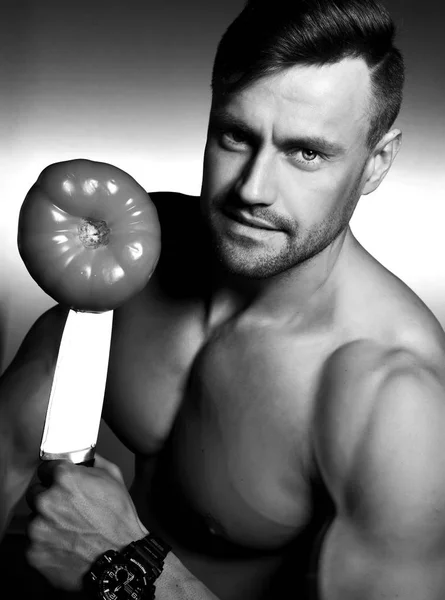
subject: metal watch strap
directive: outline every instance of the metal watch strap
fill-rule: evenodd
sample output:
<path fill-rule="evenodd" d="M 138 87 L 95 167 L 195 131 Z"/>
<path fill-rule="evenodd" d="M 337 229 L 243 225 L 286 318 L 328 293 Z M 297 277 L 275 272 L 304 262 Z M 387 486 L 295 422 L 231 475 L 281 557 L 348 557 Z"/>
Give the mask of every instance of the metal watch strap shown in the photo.
<path fill-rule="evenodd" d="M 151 566 L 152 576 L 149 581 L 153 583 L 161 574 L 163 567 L 164 560 L 171 548 L 168 544 L 159 538 L 149 533 L 147 536 L 137 541 L 130 543 L 123 551 L 123 555 L 128 558 L 133 558 L 140 561 L 144 565 Z"/>

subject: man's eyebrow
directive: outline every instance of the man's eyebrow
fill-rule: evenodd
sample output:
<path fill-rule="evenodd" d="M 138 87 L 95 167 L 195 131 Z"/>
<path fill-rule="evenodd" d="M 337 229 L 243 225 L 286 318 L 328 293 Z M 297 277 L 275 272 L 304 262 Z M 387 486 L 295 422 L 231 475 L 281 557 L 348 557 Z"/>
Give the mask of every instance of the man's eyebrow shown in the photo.
<path fill-rule="evenodd" d="M 341 155 L 346 153 L 346 148 L 340 143 L 329 140 L 323 136 L 319 135 L 295 135 L 297 136 L 284 137 L 276 142 L 277 146 L 284 151 L 288 151 L 296 149 L 310 149 L 331 156 Z M 211 111 L 210 122 L 217 125 L 219 124 L 224 127 L 233 127 L 254 138 L 260 137 L 255 131 L 241 119 L 221 109 Z"/>
<path fill-rule="evenodd" d="M 338 142 L 334 142 L 327 139 L 322 136 L 316 135 L 303 135 L 301 136 L 291 137 L 280 140 L 278 144 L 281 149 L 288 150 L 300 148 L 313 150 L 329 156 L 338 156 L 346 153 L 346 148 Z"/>
<path fill-rule="evenodd" d="M 220 110 L 212 110 L 210 116 L 210 123 L 219 125 L 225 127 L 232 127 L 236 129 L 252 136 L 256 135 L 253 129 L 247 125 L 244 121 L 233 115 L 229 113 L 224 110 L 218 109 Z"/>

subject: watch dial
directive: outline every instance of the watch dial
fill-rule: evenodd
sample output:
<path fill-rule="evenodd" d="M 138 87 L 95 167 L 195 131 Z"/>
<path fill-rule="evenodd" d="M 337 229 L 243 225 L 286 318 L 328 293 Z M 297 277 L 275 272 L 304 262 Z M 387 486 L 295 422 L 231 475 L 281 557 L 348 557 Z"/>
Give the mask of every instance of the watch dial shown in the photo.
<path fill-rule="evenodd" d="M 107 600 L 140 600 L 143 595 L 145 583 L 142 573 L 136 573 L 134 569 L 129 565 L 125 563 L 117 563 L 109 566 L 100 577 L 99 587 L 102 597 Z"/>

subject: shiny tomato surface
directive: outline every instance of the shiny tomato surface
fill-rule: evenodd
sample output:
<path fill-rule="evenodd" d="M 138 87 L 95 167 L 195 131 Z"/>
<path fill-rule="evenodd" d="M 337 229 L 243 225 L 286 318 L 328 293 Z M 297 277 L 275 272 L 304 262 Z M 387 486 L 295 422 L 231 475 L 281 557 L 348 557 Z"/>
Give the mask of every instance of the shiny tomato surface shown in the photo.
<path fill-rule="evenodd" d="M 30 274 L 39 286 L 58 302 L 76 310 L 98 312 L 115 309 L 146 286 L 160 255 L 160 227 L 156 209 L 145 190 L 127 173 L 112 165 L 83 159 L 77 159 L 53 164 L 44 169 L 26 196 L 20 211 L 18 233 L 19 252 Z"/>

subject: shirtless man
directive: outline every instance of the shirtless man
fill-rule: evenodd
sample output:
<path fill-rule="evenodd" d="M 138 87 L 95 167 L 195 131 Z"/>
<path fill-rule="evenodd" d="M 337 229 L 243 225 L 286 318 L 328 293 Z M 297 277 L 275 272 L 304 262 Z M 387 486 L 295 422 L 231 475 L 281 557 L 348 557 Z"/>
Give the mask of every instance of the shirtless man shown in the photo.
<path fill-rule="evenodd" d="M 30 526 L 29 562 L 58 587 L 76 590 L 94 561 L 107 549 L 121 549 L 152 531 L 173 547 L 156 582 L 156 599 L 249 600 L 310 597 L 322 600 L 442 600 L 445 596 L 445 341 L 441 327 L 417 296 L 362 248 L 347 226 L 360 196 L 374 191 L 388 172 L 400 146 L 401 132 L 392 128 L 400 103 L 404 67 L 399 53 L 392 47 L 393 27 L 383 7 L 364 0 L 306 2 L 295 0 L 290 10 L 285 2 L 252 2 L 227 32 L 216 59 L 201 199 L 168 193 L 152 194 L 159 212 L 163 236 L 162 256 L 156 273 L 145 290 L 116 312 L 104 418 L 119 438 L 135 453 L 136 467 L 130 498 L 115 467 L 99 457 L 94 469 L 53 462 L 40 469 L 41 484 L 32 487 L 28 499 L 36 514 Z M 1 383 L 1 450 L 2 524 L 25 491 L 35 471 L 51 376 L 66 311 L 56 306 L 36 323 Z"/>

